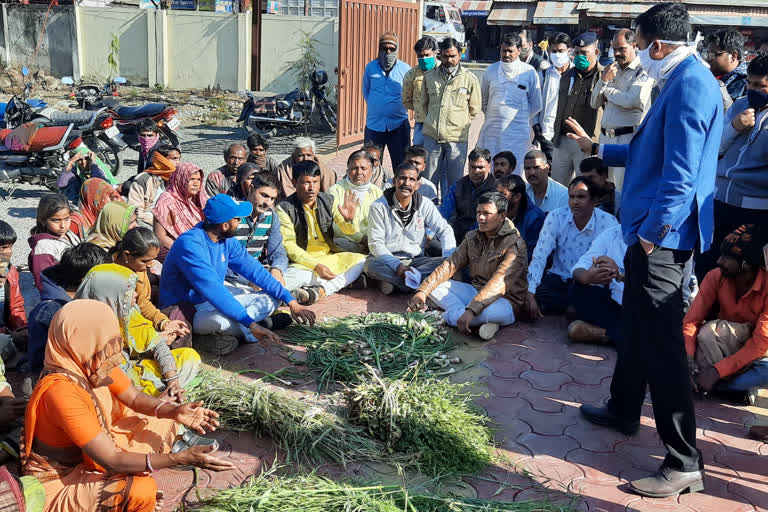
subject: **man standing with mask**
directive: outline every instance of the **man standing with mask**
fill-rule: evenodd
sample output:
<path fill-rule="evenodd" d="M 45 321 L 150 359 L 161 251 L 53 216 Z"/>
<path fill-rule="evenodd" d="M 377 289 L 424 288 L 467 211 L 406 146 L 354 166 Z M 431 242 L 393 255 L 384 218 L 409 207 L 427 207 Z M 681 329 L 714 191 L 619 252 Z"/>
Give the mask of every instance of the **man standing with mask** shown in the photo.
<path fill-rule="evenodd" d="M 404 160 L 405 148 L 410 145 L 410 125 L 407 112 L 401 100 L 404 77 L 411 67 L 397 58 L 399 42 L 398 37 L 393 31 L 387 31 L 380 36 L 378 58 L 368 63 L 365 69 L 362 81 L 362 94 L 367 104 L 367 117 L 364 135 L 366 141 L 371 141 L 382 147 L 387 147 L 394 168 Z"/>
<path fill-rule="evenodd" d="M 517 34 L 521 38 L 520 56 L 520 60 L 525 63 L 533 67 L 539 75 L 540 80 L 541 79 L 545 70 L 549 67 L 549 62 L 544 59 L 533 50 L 533 41 L 528 30 L 524 29 Z"/>
<path fill-rule="evenodd" d="M 402 95 L 402 101 L 403 105 L 406 109 L 414 111 L 414 120 L 413 145 L 423 145 L 424 140 L 423 133 L 423 124 L 425 116 L 420 100 L 421 96 L 421 90 L 423 86 L 424 74 L 436 66 L 437 62 L 436 54 L 438 49 L 437 42 L 432 37 L 424 36 L 415 43 L 414 50 L 418 59 L 418 66 L 410 69 L 406 74 L 403 80 Z"/>
<path fill-rule="evenodd" d="M 488 149 L 493 156 L 507 149 L 513 152 L 517 162 L 513 172 L 519 175 L 522 170 L 524 156 L 531 147 L 531 118 L 538 115 L 541 108 L 541 93 L 538 73 L 529 65 L 521 61 L 521 40 L 519 35 L 513 33 L 503 36 L 500 47 L 500 61 L 488 67 L 483 75 L 481 88 L 482 92 L 482 109 L 485 114 L 485 121 L 479 135 L 477 147 Z"/>
<path fill-rule="evenodd" d="M 768 225 L 768 130 L 768 55 L 764 54 L 752 60 L 747 69 L 747 87 L 746 96 L 736 100 L 727 112 L 717 165 L 714 210 L 714 239 L 716 243 L 742 224 L 753 223 L 759 225 Z M 697 256 L 695 268 L 698 277 L 702 280 L 706 274 L 717 266 L 717 260 L 720 255 L 719 247 L 715 244 L 708 251 Z"/>
<path fill-rule="evenodd" d="M 703 459 L 696 446 L 696 425 L 689 372 L 682 329 L 684 268 L 696 246 L 706 251 L 712 242 L 714 182 L 723 127 L 722 100 L 717 82 L 698 57 L 688 13 L 683 3 L 663 3 L 652 7 L 636 19 L 639 56 L 642 66 L 659 85 L 660 93 L 628 145 L 597 145 L 575 119 L 567 119 L 573 132 L 567 136 L 586 152 L 601 157 L 608 166 L 626 166 L 621 214 L 621 222 L 626 245 L 623 309 L 626 337 L 618 347 L 618 357 L 611 385 L 611 398 L 604 407 L 585 405 L 581 407 L 582 415 L 591 422 L 631 435 L 638 431 L 646 391 L 649 386 L 657 430 L 667 453 L 657 473 L 630 483 L 631 490 L 643 496 L 659 498 L 703 490 Z"/>
<path fill-rule="evenodd" d="M 475 75 L 460 64 L 461 44 L 453 38 L 446 38 L 439 44 L 441 65 L 425 74 L 420 103 L 425 114 L 424 129 L 424 146 L 430 155 L 425 176 L 440 188 L 441 200 L 447 196 L 449 188 L 463 177 L 467 154 L 469 133 L 472 119 L 481 109 L 482 97 L 479 82 Z"/>
<path fill-rule="evenodd" d="M 552 35 L 548 41 L 549 60 L 551 64 L 543 73 L 543 80 L 541 88 L 542 94 L 542 109 L 540 114 L 534 122 L 533 128 L 535 135 L 535 139 L 539 144 L 540 148 L 546 155 L 548 162 L 552 161 L 554 147 L 552 141 L 554 137 L 554 124 L 557 113 L 561 76 L 572 66 L 569 53 L 569 48 L 572 40 L 568 34 L 561 32 Z"/>
<path fill-rule="evenodd" d="M 628 144 L 634 132 L 640 124 L 650 106 L 651 93 L 654 82 L 648 76 L 636 55 L 636 46 L 634 33 L 629 29 L 620 29 L 613 38 L 612 47 L 614 52 L 615 62 L 604 69 L 601 76 L 592 92 L 590 105 L 594 108 L 604 107 L 600 133 L 600 142 L 608 144 Z M 609 168 L 609 179 L 615 184 L 618 191 L 622 188 L 624 176 L 624 167 Z"/>
<path fill-rule="evenodd" d="M 578 145 L 565 136 L 570 130 L 565 122 L 570 116 L 579 122 L 595 141 L 599 138 L 600 118 L 602 114 L 602 107 L 594 108 L 590 105 L 591 94 L 596 86 L 603 68 L 598 62 L 599 52 L 596 33 L 587 32 L 576 37 L 573 41 L 573 67 L 562 75 L 559 85 L 559 91 L 557 112 L 554 124 L 554 147 L 552 165 L 552 178 L 565 186 L 569 184 L 584 157 Z"/>

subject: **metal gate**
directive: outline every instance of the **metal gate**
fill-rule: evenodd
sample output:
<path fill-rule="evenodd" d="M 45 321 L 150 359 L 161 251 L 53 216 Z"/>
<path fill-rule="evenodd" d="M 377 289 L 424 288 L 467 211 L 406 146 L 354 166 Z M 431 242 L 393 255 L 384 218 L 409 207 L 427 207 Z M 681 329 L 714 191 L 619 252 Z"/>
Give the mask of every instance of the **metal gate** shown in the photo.
<path fill-rule="evenodd" d="M 412 48 L 416 41 L 420 27 L 419 12 L 419 3 L 412 3 L 390 0 L 340 0 L 339 5 L 340 26 L 339 34 L 338 120 L 337 145 L 342 146 L 363 140 L 366 117 L 366 105 L 361 93 L 363 72 L 366 64 L 378 56 L 378 39 L 383 32 L 390 30 L 396 32 L 399 38 L 398 57 L 412 66 L 417 63 Z"/>

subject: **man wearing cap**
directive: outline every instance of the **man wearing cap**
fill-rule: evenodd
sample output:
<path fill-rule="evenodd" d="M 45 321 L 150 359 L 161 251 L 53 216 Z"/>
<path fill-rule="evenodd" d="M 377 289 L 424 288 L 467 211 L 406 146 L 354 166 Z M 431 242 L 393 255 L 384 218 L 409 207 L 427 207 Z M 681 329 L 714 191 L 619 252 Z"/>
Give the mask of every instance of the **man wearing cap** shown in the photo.
<path fill-rule="evenodd" d="M 249 341 L 280 342 L 279 337 L 259 323 L 274 311 L 280 301 L 286 302 L 295 321 L 314 323 L 315 314 L 300 305 L 285 288 L 254 258 L 250 256 L 240 242 L 234 237 L 241 218 L 251 215 L 253 207 L 250 202 L 238 202 L 228 195 L 219 194 L 208 200 L 204 209 L 204 221 L 183 234 L 175 241 L 164 262 L 160 286 L 160 303 L 162 308 L 178 305 L 187 316 L 198 317 L 192 310 L 197 308 L 206 318 L 206 324 L 211 325 L 210 311 L 217 311 L 220 322 L 217 332 L 198 332 L 193 321 L 193 333 L 203 336 L 195 336 L 195 343 L 200 349 L 223 355 L 235 349 L 239 343 L 237 331 L 241 331 Z M 258 293 L 243 293 L 236 297 L 223 283 L 228 270 L 233 271 L 261 289 Z"/>
<path fill-rule="evenodd" d="M 561 75 L 557 111 L 554 126 L 554 136 L 552 141 L 554 145 L 553 158 L 551 168 L 552 178 L 565 186 L 569 184 L 584 157 L 578 145 L 573 140 L 567 139 L 566 134 L 571 131 L 565 122 L 569 117 L 576 119 L 591 137 L 596 141 L 599 135 L 600 121 L 603 107 L 593 108 L 590 103 L 591 95 L 597 84 L 603 68 L 598 62 L 599 52 L 596 33 L 587 32 L 576 37 L 573 41 L 573 67 Z"/>
<path fill-rule="evenodd" d="M 366 141 L 371 141 L 382 147 L 387 146 L 393 168 L 397 166 L 403 161 L 406 147 L 410 145 L 410 123 L 407 112 L 401 101 L 404 77 L 411 67 L 397 58 L 399 43 L 398 37 L 393 31 L 386 31 L 379 39 L 379 52 L 377 58 L 368 63 L 363 74 L 362 85 L 362 94 L 367 104 L 367 116 L 364 136 Z"/>
<path fill-rule="evenodd" d="M 627 144 L 647 112 L 651 102 L 651 93 L 654 83 L 642 67 L 636 53 L 637 48 L 634 32 L 629 29 L 620 29 L 612 40 L 615 62 L 604 69 L 591 95 L 591 106 L 595 109 L 603 107 L 604 111 L 600 125 L 600 142 L 608 144 Z M 620 192 L 623 185 L 624 167 L 610 167 L 609 172 L 609 179 L 616 185 L 616 189 Z"/>

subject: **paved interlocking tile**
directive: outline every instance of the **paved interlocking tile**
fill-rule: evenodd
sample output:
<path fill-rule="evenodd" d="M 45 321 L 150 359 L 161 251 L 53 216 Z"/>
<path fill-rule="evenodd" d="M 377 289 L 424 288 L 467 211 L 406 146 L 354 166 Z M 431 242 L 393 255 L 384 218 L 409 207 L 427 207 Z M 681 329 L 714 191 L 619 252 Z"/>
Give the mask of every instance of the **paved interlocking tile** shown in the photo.
<path fill-rule="evenodd" d="M 568 363 L 558 370 L 570 376 L 574 383 L 588 385 L 600 385 L 603 380 L 612 376 L 614 368 L 606 366 L 592 366 Z"/>
<path fill-rule="evenodd" d="M 549 436 L 533 433 L 528 433 L 518 437 L 517 442 L 525 446 L 530 449 L 534 456 L 549 456 L 561 459 L 565 459 L 566 454 L 572 450 L 579 448 L 578 442 L 573 439 L 563 436 Z"/>
<path fill-rule="evenodd" d="M 491 359 L 486 363 L 490 370 L 492 375 L 504 379 L 515 379 L 519 378 L 521 373 L 532 368 L 533 366 L 519 359 L 511 361 L 500 360 L 496 359 Z"/>
<path fill-rule="evenodd" d="M 587 420 L 580 418 L 579 422 L 566 428 L 564 434 L 578 441 L 581 448 L 589 451 L 606 453 L 613 452 L 618 443 L 628 440 L 630 437 L 610 429 L 600 429 L 599 435 L 596 435 L 596 426 L 591 424 Z"/>
<path fill-rule="evenodd" d="M 532 370 L 527 370 L 521 374 L 521 378 L 527 380 L 533 388 L 543 391 L 555 391 L 561 389 L 563 385 L 571 381 L 571 378 L 567 375 L 560 372 L 556 372 Z"/>
<path fill-rule="evenodd" d="M 562 436 L 570 426 L 575 425 L 579 420 L 578 413 L 571 409 L 565 409 L 569 412 L 547 413 L 534 410 L 530 406 L 522 409 L 521 408 L 519 418 L 530 425 L 534 433 L 551 436 Z"/>

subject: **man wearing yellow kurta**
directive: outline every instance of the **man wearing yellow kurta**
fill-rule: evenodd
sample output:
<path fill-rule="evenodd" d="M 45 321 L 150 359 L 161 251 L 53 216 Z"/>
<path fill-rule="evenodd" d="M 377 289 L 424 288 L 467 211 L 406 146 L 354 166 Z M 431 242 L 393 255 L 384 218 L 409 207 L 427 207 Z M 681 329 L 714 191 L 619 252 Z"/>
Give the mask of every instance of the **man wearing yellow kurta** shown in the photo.
<path fill-rule="evenodd" d="M 355 215 L 354 223 L 358 229 L 352 234 L 345 233 L 339 224 L 333 223 L 334 242 L 338 248 L 344 251 L 353 252 L 367 255 L 369 253 L 368 246 L 368 215 L 371 205 L 382 196 L 383 191 L 371 181 L 373 170 L 373 161 L 371 156 L 363 150 L 352 152 L 347 161 L 347 174 L 345 178 L 331 187 L 328 192 L 338 204 L 343 204 L 346 193 L 353 193 L 359 202 Z"/>
<path fill-rule="evenodd" d="M 320 168 L 314 161 L 304 161 L 293 166 L 293 178 L 296 191 L 278 206 L 277 211 L 285 249 L 292 263 L 284 275 L 286 286 L 301 304 L 312 304 L 324 297 L 332 294 L 357 280 L 363 271 L 365 255 L 343 251 L 334 244 L 334 226 L 338 226 L 344 235 L 354 235 L 358 230 L 356 212 L 360 204 L 354 192 L 347 191 L 341 203 L 329 194 L 320 192 Z"/>

